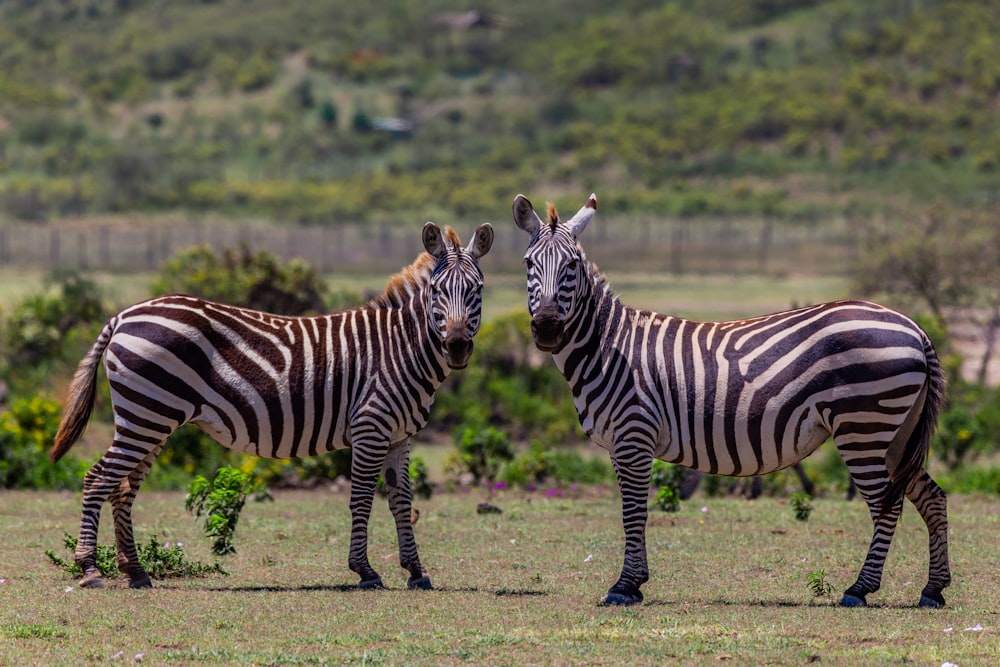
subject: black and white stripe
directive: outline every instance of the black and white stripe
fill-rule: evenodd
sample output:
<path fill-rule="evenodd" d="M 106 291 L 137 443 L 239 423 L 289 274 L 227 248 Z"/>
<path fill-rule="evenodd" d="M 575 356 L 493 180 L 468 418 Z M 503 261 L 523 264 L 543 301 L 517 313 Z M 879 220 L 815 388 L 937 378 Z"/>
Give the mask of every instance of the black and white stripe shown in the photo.
<path fill-rule="evenodd" d="M 536 347 L 551 354 L 570 386 L 583 428 L 592 439 L 609 451 L 620 481 L 626 542 L 624 565 L 619 581 L 608 591 L 607 603 L 629 604 L 641 601 L 640 587 L 648 578 L 645 538 L 650 471 L 654 457 L 712 474 L 746 476 L 768 473 L 797 463 L 832 436 L 874 520 L 874 537 L 857 582 L 845 591 L 842 605 L 865 605 L 865 596 L 879 588 L 882 569 L 905 496 L 914 503 L 930 530 L 930 577 L 919 602 L 927 606 L 943 606 L 942 590 L 950 582 L 945 494 L 923 469 L 945 389 L 939 361 L 927 335 L 910 319 L 885 307 L 861 301 L 839 301 L 746 320 L 715 323 L 691 321 L 622 305 L 593 265 L 588 263 L 578 239 L 597 209 L 594 195 L 574 217 L 563 223 L 551 205 L 544 223 L 526 198 L 519 195 L 512 206 L 516 225 L 532 235 L 526 254 L 528 302 Z"/>
<path fill-rule="evenodd" d="M 425 253 L 390 281 L 385 292 L 362 307 L 318 317 L 285 317 L 178 295 L 157 298 L 129 307 L 111 318 L 80 365 L 70 388 L 68 404 L 49 458 L 56 461 L 80 437 L 89 419 L 96 390 L 96 373 L 103 356 L 109 385 L 116 432 L 111 446 L 85 477 L 81 529 L 75 559 L 85 572 L 81 586 L 104 586 L 94 559 L 102 503 L 110 499 L 113 511 L 119 569 L 128 575 L 132 588 L 151 585 L 137 559 L 131 517 L 133 498 L 168 436 L 183 424 L 194 423 L 224 446 L 255 456 L 271 458 L 301 458 L 352 447 L 350 568 L 360 576 L 362 588 L 382 586 L 367 557 L 367 528 L 377 476 L 381 471 L 389 489 L 389 505 L 396 521 L 401 565 L 410 572 L 409 586 L 429 588 L 431 583 L 420 563 L 410 521 L 409 438 L 426 424 L 435 392 L 452 369 L 466 367 L 480 323 L 483 277 L 477 262 L 492 246 L 493 230 L 488 224 L 481 225 L 465 249 L 452 230 L 428 222 L 423 231 Z"/>

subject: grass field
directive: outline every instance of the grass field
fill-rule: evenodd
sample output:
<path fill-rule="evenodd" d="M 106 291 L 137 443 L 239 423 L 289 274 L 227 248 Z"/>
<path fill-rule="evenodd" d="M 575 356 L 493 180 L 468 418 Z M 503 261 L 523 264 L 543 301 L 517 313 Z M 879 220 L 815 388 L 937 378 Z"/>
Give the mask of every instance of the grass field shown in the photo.
<path fill-rule="evenodd" d="M 651 574 L 642 606 L 604 609 L 595 604 L 620 571 L 622 541 L 617 494 L 609 489 L 591 489 L 568 498 L 506 491 L 488 497 L 485 491 L 439 495 L 419 503 L 418 542 L 436 591 L 406 591 L 404 572 L 396 566 L 395 533 L 384 501 L 375 502 L 369 555 L 390 590 L 358 592 L 346 563 L 350 522 L 346 495 L 324 491 L 276 493 L 276 503 L 247 504 L 236 537 L 237 554 L 224 560 L 231 577 L 157 581 L 153 590 L 133 591 L 117 580 L 105 590 L 82 590 L 42 554 L 47 548 L 62 551 L 62 533 L 76 531 L 80 494 L 0 492 L 0 529 L 5 537 L 0 572 L 0 665 L 92 664 L 106 662 L 156 664 L 567 665 L 850 664 L 988 665 L 1000 662 L 996 540 L 1000 503 L 994 498 L 959 496 L 951 498 L 951 548 L 954 580 L 945 610 L 928 610 L 915 607 L 927 568 L 926 533 L 913 507 L 907 506 L 889 558 L 882 588 L 866 609 L 839 609 L 839 592 L 853 582 L 870 539 L 870 523 L 862 503 L 819 498 L 808 522 L 796 521 L 786 500 L 693 499 L 677 514 L 651 513 L 648 534 Z M 183 542 L 192 560 L 213 561 L 197 520 L 183 510 L 182 494 L 140 493 L 135 511 L 139 537 Z M 834 588 L 833 596 L 815 598 L 807 587 L 809 575 L 819 571 Z M 500 515 L 477 515 L 475 503 L 488 499 L 505 510 Z M 102 525 L 102 542 L 110 542 L 107 515 Z"/>
<path fill-rule="evenodd" d="M 717 320 L 765 314 L 798 305 L 804 305 L 851 296 L 848 279 L 837 276 L 788 276 L 780 278 L 769 276 L 684 275 L 677 276 L 666 273 L 616 272 L 606 273 L 615 293 L 629 305 L 696 319 Z M 523 273 L 487 273 L 483 312 L 486 319 L 526 308 L 525 277 Z M 103 289 L 111 306 L 121 307 L 149 297 L 149 286 L 155 277 L 155 273 L 121 274 L 93 272 L 87 275 Z M 45 274 L 41 270 L 0 268 L 0 312 L 8 310 L 18 302 L 42 289 Z M 333 289 L 345 289 L 365 293 L 384 290 L 389 274 L 352 274 L 325 275 L 326 283 Z"/>

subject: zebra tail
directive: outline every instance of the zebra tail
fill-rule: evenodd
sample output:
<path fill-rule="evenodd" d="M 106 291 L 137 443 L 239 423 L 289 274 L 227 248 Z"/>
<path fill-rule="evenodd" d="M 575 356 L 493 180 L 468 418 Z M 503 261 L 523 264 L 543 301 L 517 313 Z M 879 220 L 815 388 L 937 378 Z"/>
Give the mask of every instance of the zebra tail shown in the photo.
<path fill-rule="evenodd" d="M 929 453 L 931 440 L 945 401 L 946 380 L 938 356 L 929 338 L 923 333 L 923 344 L 928 376 L 922 391 L 924 398 L 921 414 L 904 448 L 899 464 L 891 474 L 892 478 L 882 501 L 881 514 L 888 512 L 903 495 L 912 481 L 918 476 L 925 466 Z"/>
<path fill-rule="evenodd" d="M 51 449 L 48 456 L 49 460 L 54 463 L 64 455 L 80 437 L 86 428 L 93 410 L 96 394 L 97 371 L 104 352 L 111 338 L 115 321 L 111 320 L 104 327 L 90 350 L 77 367 L 69 389 L 66 405 Z"/>

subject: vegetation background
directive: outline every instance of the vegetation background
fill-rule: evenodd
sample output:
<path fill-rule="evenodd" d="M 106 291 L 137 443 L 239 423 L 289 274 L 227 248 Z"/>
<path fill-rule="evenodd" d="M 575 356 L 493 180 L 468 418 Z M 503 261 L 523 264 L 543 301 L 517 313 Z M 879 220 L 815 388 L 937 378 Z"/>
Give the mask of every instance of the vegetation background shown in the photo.
<path fill-rule="evenodd" d="M 487 277 L 485 320 L 471 368 L 453 375 L 439 395 L 431 425 L 415 446 L 415 475 L 431 492 L 514 489 L 530 498 L 614 482 L 604 453 L 584 442 L 562 377 L 533 349 L 526 329 L 521 261 L 525 240 L 509 221 L 510 202 L 518 191 L 571 213 L 595 190 L 601 213 L 582 241 L 626 303 L 701 319 L 741 317 L 839 297 L 869 297 L 903 309 L 929 330 L 947 366 L 951 396 L 932 449 L 933 474 L 975 519 L 953 524 L 995 539 L 977 520 L 995 513 L 1000 487 L 1000 365 L 994 355 L 1000 331 L 1000 113 L 1000 14 L 990 0 L 650 0 L 598 1 L 340 0 L 0 0 L 0 489 L 79 489 L 81 474 L 111 440 L 105 395 L 85 440 L 57 467 L 44 462 L 69 376 L 108 314 L 133 301 L 176 290 L 295 315 L 359 304 L 418 253 L 417 231 L 426 219 L 453 225 L 462 236 L 484 219 L 493 221 L 498 241 L 482 264 Z M 194 476 L 235 464 L 273 486 L 344 488 L 345 457 L 268 463 L 231 456 L 195 431 L 181 430 L 153 469 L 148 488 L 182 490 Z M 829 515 L 864 513 L 839 499 L 848 482 L 835 452 L 826 446 L 805 464 Z M 22 621 L 6 616 L 0 634 L 21 651 L 61 640 L 74 622 Z M 184 646 L 172 661 L 295 662 L 300 655 L 211 645 L 204 655 Z M 644 620 L 586 609 L 594 637 L 647 637 Z M 24 495 L 0 491 L 0 503 L 48 517 L 47 506 L 77 505 L 58 494 Z M 55 546 L 74 518 L 46 536 L 23 542 L 10 567 Z M 740 659 L 732 634 L 677 631 Z M 795 477 L 778 473 L 764 481 L 764 492 L 782 499 L 800 488 Z M 579 512 L 618 515 L 614 494 L 582 504 Z M 744 489 L 729 480 L 709 479 L 700 492 L 708 498 Z M 474 646 L 510 648 L 510 638 L 497 630 L 475 640 Z M 363 650 L 370 636 L 310 639 Z M 518 639 L 518 651 L 573 634 L 564 628 L 543 639 Z M 29 581 L 50 588 L 63 580 L 29 569 Z M 732 600 L 701 595 L 713 610 L 732 608 Z M 777 656 L 794 641 L 783 634 L 769 649 Z M 461 495 L 443 501 L 442 517 L 457 511 Z M 382 661 L 416 661 L 414 654 L 382 653 Z M 938 661 L 948 656 L 925 649 L 916 658 Z M 465 657 L 485 660 L 500 655 L 491 648 Z M 583 520 L 566 528 L 575 537 L 588 532 Z M 452 655 L 450 639 L 427 655 Z M 661 550 L 674 552 L 680 542 L 666 537 Z M 20 509 L 1 515 L 7 531 Z M 751 532 L 778 521 L 768 513 Z M 571 595 L 591 596 L 592 580 Z M 15 577 L 0 571 L 0 592 Z M 868 534 L 856 521 L 848 534 Z M 90 646 L 93 662 L 107 653 Z"/>

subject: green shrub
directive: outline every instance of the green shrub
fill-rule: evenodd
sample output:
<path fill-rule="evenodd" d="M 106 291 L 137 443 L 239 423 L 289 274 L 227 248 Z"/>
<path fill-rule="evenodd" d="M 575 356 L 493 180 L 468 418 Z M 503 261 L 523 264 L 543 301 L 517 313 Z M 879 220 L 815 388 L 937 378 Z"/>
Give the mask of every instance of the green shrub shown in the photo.
<path fill-rule="evenodd" d="M 219 563 L 208 565 L 198 562 L 188 561 L 181 544 L 160 543 L 154 534 L 145 544 L 137 544 L 137 556 L 144 570 L 152 577 L 157 579 L 191 577 L 203 577 L 212 574 L 230 575 Z M 97 544 L 96 564 L 103 577 L 117 576 L 116 547 L 112 544 Z M 74 578 L 83 577 L 83 570 L 74 562 L 65 560 L 52 550 L 46 550 L 45 553 L 52 563 L 68 572 Z M 65 533 L 63 542 L 66 549 L 74 554 L 78 539 Z"/>
<path fill-rule="evenodd" d="M 677 512 L 680 507 L 680 490 L 686 475 L 686 469 L 681 466 L 659 460 L 654 460 L 651 473 L 650 487 L 658 489 L 653 505 L 657 509 L 669 512 Z"/>
<path fill-rule="evenodd" d="M 208 537 L 213 538 L 212 552 L 218 555 L 234 554 L 236 550 L 232 542 L 236 527 L 247 497 L 251 493 L 255 494 L 258 501 L 272 498 L 266 488 L 250 475 L 236 468 L 225 467 L 218 470 L 213 482 L 202 476 L 196 477 L 189 487 L 189 491 L 185 501 L 185 508 L 199 517 L 205 515 L 204 529 Z"/>
<path fill-rule="evenodd" d="M 459 475 L 467 473 L 471 474 L 475 482 L 486 480 L 491 481 L 498 479 L 498 474 L 503 465 L 514 458 L 515 452 L 506 433 L 492 427 L 486 427 L 480 430 L 470 427 L 464 430 L 456 443 L 456 449 L 449 457 L 446 468 L 449 472 Z"/>
<path fill-rule="evenodd" d="M 548 445 L 538 441 L 533 441 L 527 450 L 517 455 L 502 468 L 498 480 L 525 487 L 550 482 L 558 485 L 575 484 L 600 484 L 614 480 L 613 470 L 609 461 L 601 458 L 589 458 L 574 450 Z"/>
<path fill-rule="evenodd" d="M 15 306 L 4 327 L 4 340 L 9 362 L 13 365 L 32 365 L 59 355 L 68 332 L 79 324 L 103 323 L 105 315 L 101 292 L 94 282 L 73 271 L 54 271 L 45 278 L 45 290 L 41 293 L 30 296 Z"/>
<path fill-rule="evenodd" d="M 284 264 L 274 255 L 266 251 L 250 252 L 249 248 L 227 249 L 218 255 L 207 245 L 189 249 L 166 261 L 152 288 L 155 294 L 185 293 L 228 304 L 288 315 L 299 315 L 324 312 L 327 288 L 313 267 L 303 260 L 294 259 Z"/>
<path fill-rule="evenodd" d="M 0 488 L 17 489 L 79 489 L 87 464 L 69 454 L 56 463 L 49 462 L 47 454 L 58 428 L 60 407 L 57 402 L 39 397 L 12 401 L 9 411 L 0 416 Z"/>

